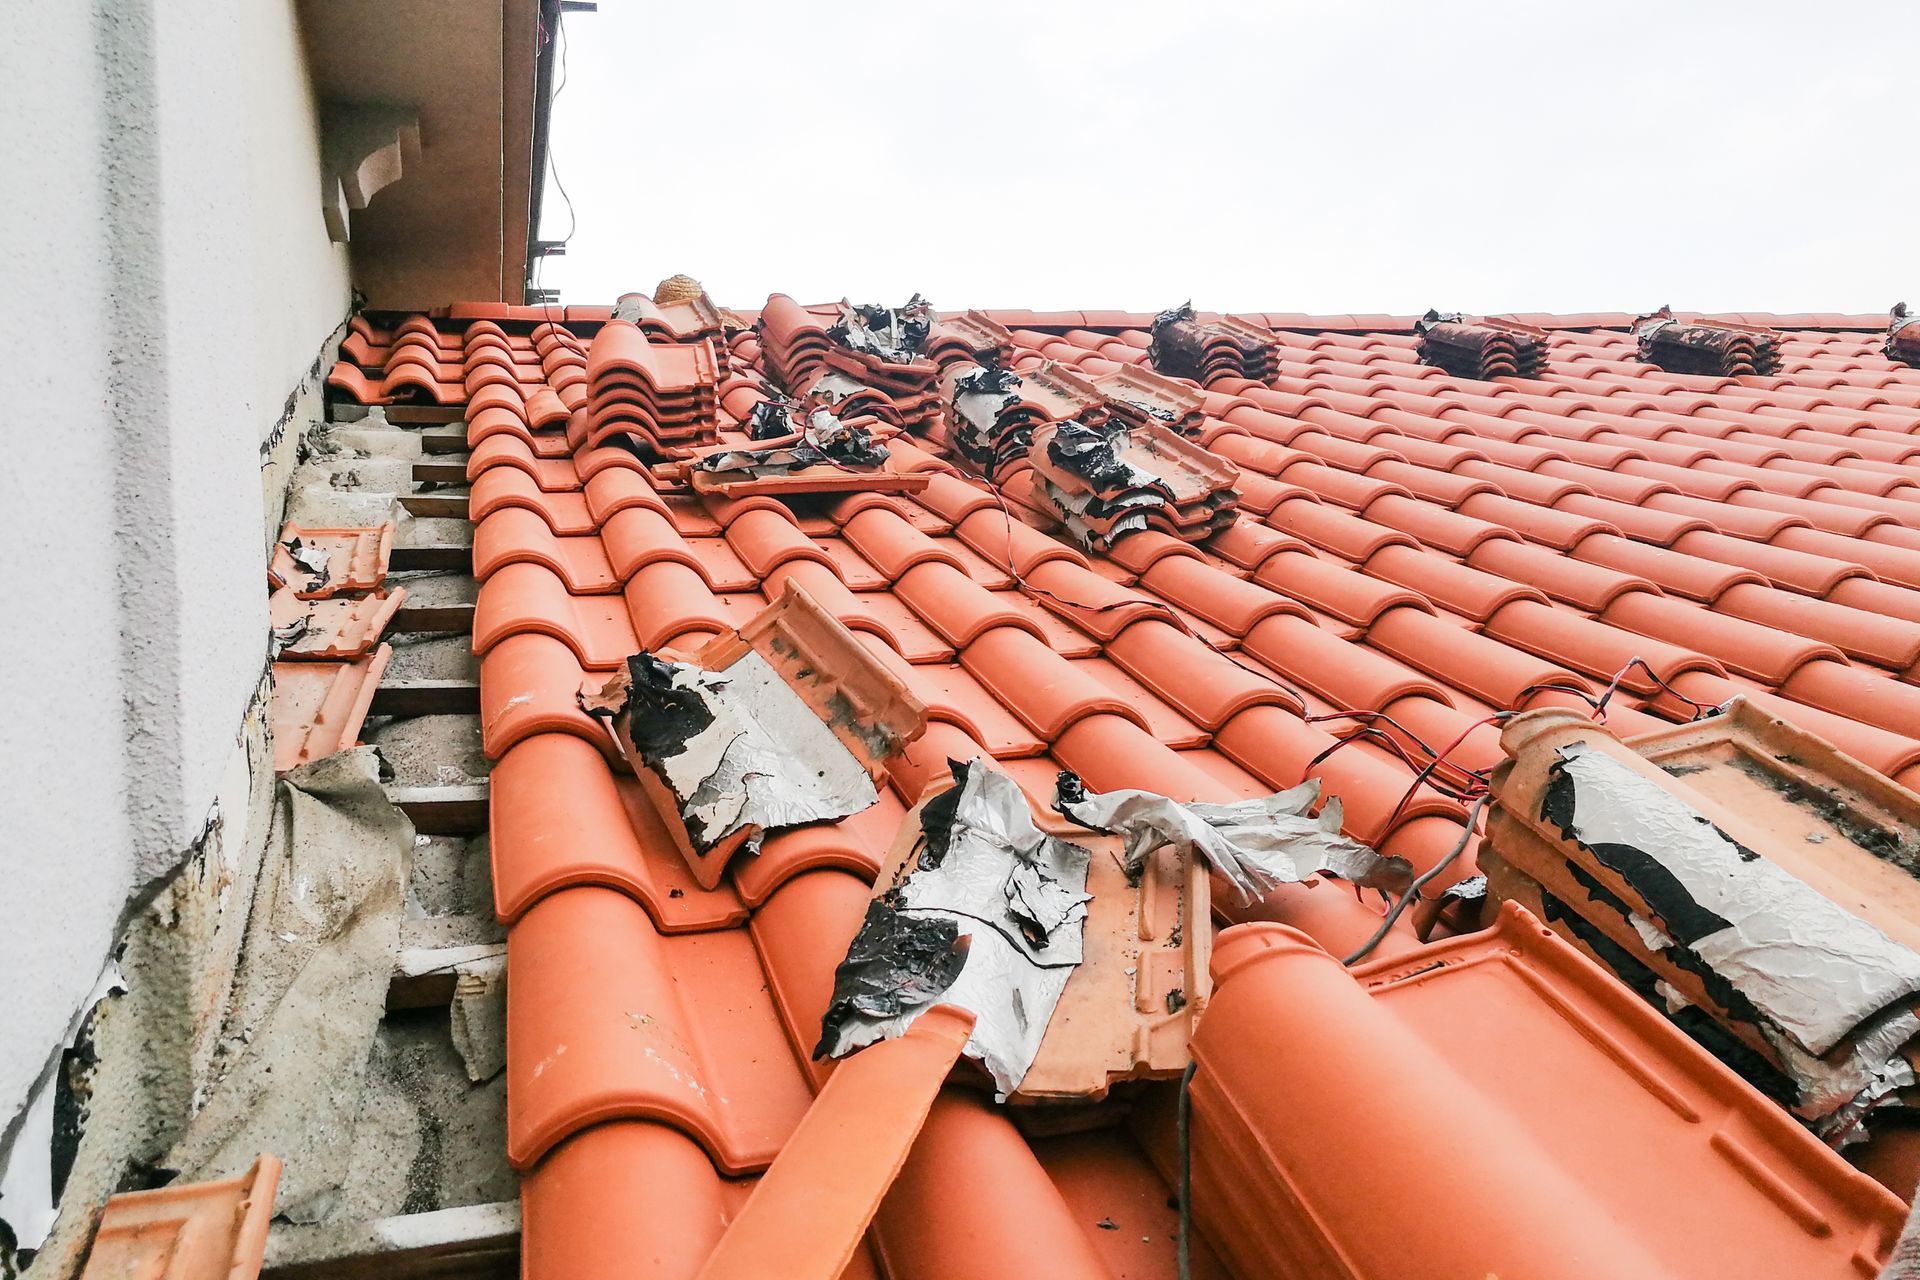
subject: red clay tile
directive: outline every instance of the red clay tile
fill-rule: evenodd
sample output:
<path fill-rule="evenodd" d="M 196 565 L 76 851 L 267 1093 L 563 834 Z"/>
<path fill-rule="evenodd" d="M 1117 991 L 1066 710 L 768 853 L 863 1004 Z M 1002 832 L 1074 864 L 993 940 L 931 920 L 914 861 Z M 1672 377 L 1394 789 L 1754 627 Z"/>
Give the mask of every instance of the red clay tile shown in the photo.
<path fill-rule="evenodd" d="M 288 660 L 345 660 L 363 657 L 372 651 L 408 593 L 397 586 L 392 591 L 376 591 L 364 596 L 336 596 L 324 599 L 302 600 L 292 588 L 280 588 L 270 595 L 270 625 L 278 636 L 293 635 L 291 641 L 283 645 L 276 656 Z"/>
<path fill-rule="evenodd" d="M 594 787 L 593 824 L 540 818 L 557 831 L 615 830 L 605 846 L 577 838 L 574 865 L 632 865 L 617 850 L 657 838 L 640 818 L 611 829 L 605 790 L 638 792 L 601 754 L 608 740 L 572 698 L 585 668 L 641 646 L 697 647 L 764 606 L 766 592 L 793 580 L 828 605 L 929 708 L 929 731 L 886 768 L 905 801 L 946 776 L 945 759 L 991 752 L 1044 805 L 1061 764 L 1101 789 L 1137 784 L 1196 799 L 1243 796 L 1318 774 L 1345 805 L 1349 830 L 1425 868 L 1458 844 L 1462 810 L 1399 759 L 1452 744 L 1438 777 L 1455 786 L 1494 763 L 1495 709 L 1580 702 L 1620 673 L 1607 721 L 1619 732 L 1644 731 L 1743 693 L 1880 768 L 1920 778 L 1920 709 L 1906 706 L 1920 638 L 1920 472 L 1913 468 L 1920 388 L 1878 354 L 1879 333 L 1790 333 L 1779 376 L 1741 380 L 1680 377 L 1638 362 L 1625 315 L 1551 333 L 1552 364 L 1542 379 L 1468 383 L 1419 366 L 1410 317 L 1283 318 L 1272 386 L 1218 374 L 1215 392 L 1145 384 L 1180 401 L 1211 450 L 1244 466 L 1245 516 L 1198 548 L 1157 532 L 1125 538 L 1092 560 L 1035 527 L 1031 469 L 1010 480 L 1005 497 L 945 471 L 943 423 L 905 450 L 929 480 L 919 496 L 700 503 L 599 435 L 677 430 L 727 401 L 729 424 L 758 397 L 752 365 L 802 386 L 845 353 L 824 332 L 840 312 L 769 299 L 766 334 L 723 343 L 735 371 L 702 384 L 703 355 L 646 339 L 618 370 L 603 357 L 639 331 L 601 343 L 601 387 L 589 385 L 587 342 L 611 312 L 578 308 L 579 337 L 533 313 L 437 329 L 418 317 L 387 333 L 359 324 L 336 382 L 382 397 L 466 400 L 472 443 L 484 739 L 492 755 L 578 757 L 556 792 Z M 872 1234 L 897 1271 L 997 1275 L 1044 1255 L 1066 1275 L 1106 1267 L 1172 1278 L 1164 1241 L 1119 1251 L 1119 1236 L 1077 1219 L 1108 1193 L 1082 1170 L 1078 1193 L 992 1110 L 954 1120 L 941 1102 Z M 694 1274 L 751 1188 L 721 1177 L 685 1116 L 598 1122 L 562 1141 L 528 1175 L 526 1249 L 530 1276 L 624 1274 L 657 1258 L 664 1274 Z M 820 1084 L 825 1068 L 787 1064 L 807 1048 L 902 800 L 890 794 L 859 819 L 783 833 L 732 872 L 760 959 L 685 988 L 735 1006 L 769 1000 L 782 1049 L 750 1072 L 738 1049 L 713 1049 L 711 1067 L 742 1071 L 728 1097 L 783 1079 Z M 1020 315 L 1018 363 L 1037 370 L 1041 352 L 1118 386 L 1147 358 L 1149 316 Z M 1378 926 L 1378 902 L 1322 882 L 1287 888 L 1258 910 L 1350 950 Z M 855 359 L 860 378 L 910 401 L 918 369 L 872 370 Z M 1302 714 L 1386 711 L 1379 734 L 1333 748 L 1367 716 L 1308 724 Z M 996 331 L 949 330 L 942 358 L 973 358 Z M 585 1091 L 631 1104 L 652 1087 L 636 1076 Z M 697 376 L 674 392 L 639 375 L 662 360 Z M 978 1147 L 989 1153 L 964 1198 L 945 1193 Z M 554 884 L 530 914 L 579 894 L 630 895 Z M 1108 1131 L 1100 1160 L 1145 1169 Z M 549 1095 L 550 1116 L 583 1116 L 581 1099 Z M 1378 955 L 1418 948 L 1404 922 Z M 1148 1169 L 1127 1194 L 1165 1194 Z M 978 1188 L 1021 1188 L 1003 1210 Z M 1648 661 L 1673 691 L 1624 666 Z M 1450 875 L 1472 870 L 1473 840 Z"/>
<path fill-rule="evenodd" d="M 1199 1069 L 1192 1086 L 1195 1219 L 1239 1274 L 1340 1271 L 1378 1277 L 1418 1273 L 1583 1275 L 1658 1274 L 1867 1274 L 1884 1254 L 1904 1214 L 1898 1202 L 1843 1162 L 1530 916 L 1509 906 L 1496 928 L 1349 971 L 1302 935 L 1264 924 L 1224 934 L 1215 954 L 1216 1000 L 1195 1041 Z M 1420 1183 L 1401 1208 L 1432 1217 L 1429 1229 L 1383 1233 L 1360 1228 L 1341 1197 L 1359 1184 L 1342 1163 L 1377 1170 L 1384 1159 L 1422 1168 L 1424 1149 L 1443 1153 L 1459 1177 Z M 1420 1100 L 1388 1114 L 1375 1106 L 1375 1074 L 1405 1100 L 1408 1081 Z M 1305 1017 L 1326 1034 L 1308 1047 L 1291 1034 Z M 1651 1177 L 1642 1153 L 1657 1146 L 1666 1156 Z M 1303 1095 L 1322 1100 L 1304 1114 L 1284 1102 Z M 1592 1245 L 1575 1261 L 1565 1243 L 1575 1238 Z M 1463 1069 L 1484 1087 L 1451 1085 Z M 1514 1223 L 1556 1224 L 1551 1231 L 1515 1230 Z M 1524 1051 L 1487 1053 L 1489 1045 L 1525 1046 Z"/>
<path fill-rule="evenodd" d="M 585 668 L 611 671 L 644 646 L 638 639 L 623 596 L 615 595 L 573 595 L 561 578 L 543 564 L 511 563 L 500 566 L 482 585 L 474 613 L 473 652 L 483 656 L 506 637 L 525 634 L 549 635 L 567 644 Z M 632 579 L 633 584 L 640 581 L 646 570 Z"/>
<path fill-rule="evenodd" d="M 572 733 L 612 759 L 618 759 L 617 749 L 602 723 L 584 714 L 577 698 L 588 671 L 565 641 L 543 633 L 528 632 L 505 637 L 493 645 L 480 661 L 480 719 L 483 749 L 490 758 L 498 759 L 515 744 L 537 734 Z"/>
<path fill-rule="evenodd" d="M 937 1005 L 920 1016 L 903 1035 L 853 1054 L 835 1071 L 699 1272 L 703 1280 L 754 1280 L 774 1274 L 830 1280 L 841 1275 L 858 1250 L 869 1223 L 904 1164 L 944 1080 L 972 1032 L 974 1015 L 953 1006 Z"/>
<path fill-rule="evenodd" d="M 261 1154 L 244 1175 L 220 1180 L 175 1184 L 151 1190 L 117 1193 L 108 1199 L 94 1231 L 81 1280 L 250 1280 L 258 1275 L 263 1264 L 281 1162 L 272 1154 Z"/>
<path fill-rule="evenodd" d="M 534 477 L 517 468 L 495 467 L 484 472 L 472 482 L 469 497 L 469 518 L 477 524 L 498 510 L 519 506 L 540 515 L 554 534 L 560 536 L 586 535 L 595 532 L 595 521 L 589 513 L 586 498 L 578 492 L 543 492 Z"/>
<path fill-rule="evenodd" d="M 1427 600 L 1419 594 L 1394 586 L 1391 582 L 1304 552 L 1283 552 L 1264 561 L 1255 575 L 1256 583 L 1363 630 L 1386 610 L 1404 605 L 1422 609 L 1431 608 Z M 1376 550 L 1375 557 L 1393 549 L 1413 550 L 1395 542 Z"/>
<path fill-rule="evenodd" d="M 508 1154 L 516 1169 L 527 1170 L 558 1143 L 589 1126 L 617 1119 L 652 1119 L 681 1128 L 699 1142 L 722 1171 L 737 1175 L 766 1167 L 808 1106 L 806 1084 L 764 988 L 764 977 L 744 929 L 662 937 L 639 904 L 621 892 L 576 886 L 535 901 L 509 931 L 508 1060 Z"/>
<path fill-rule="evenodd" d="M 510 926 L 545 895 L 587 884 L 620 890 L 645 907 L 654 927 L 664 935 L 732 927 L 745 921 L 748 909 L 728 885 L 703 890 L 694 880 L 651 805 L 632 778 L 616 778 L 600 752 L 574 735 L 542 733 L 527 738 L 499 756 L 490 774 L 490 842 L 496 915 Z"/>
<path fill-rule="evenodd" d="M 1635 591 L 1615 598 L 1600 616 L 1605 622 L 1673 643 L 1689 645 L 1720 661 L 1728 670 L 1778 686 L 1805 664 L 1823 660 L 1844 661 L 1842 653 L 1833 646 L 1670 596 Z"/>
<path fill-rule="evenodd" d="M 383 643 L 368 656 L 349 662 L 300 661 L 272 663 L 273 693 L 272 703 L 275 770 L 282 773 L 356 744 L 377 687 L 393 652 Z"/>
<path fill-rule="evenodd" d="M 533 564 L 545 567 L 562 580 L 569 592 L 578 595 L 605 594 L 618 591 L 624 579 L 615 573 L 600 536 L 556 536 L 541 516 L 523 507 L 508 507 L 496 510 L 475 526 L 473 545 L 474 577 L 483 582 L 507 564 Z"/>
<path fill-rule="evenodd" d="M 325 599 L 344 592 L 368 592 L 380 587 L 385 580 L 395 529 L 390 522 L 375 528 L 343 529 L 306 528 L 289 522 L 282 529 L 269 561 L 268 579 L 271 589 L 289 588 L 299 599 Z M 304 563 L 295 556 L 294 547 L 301 549 L 303 559 L 319 559 L 319 564 Z"/>

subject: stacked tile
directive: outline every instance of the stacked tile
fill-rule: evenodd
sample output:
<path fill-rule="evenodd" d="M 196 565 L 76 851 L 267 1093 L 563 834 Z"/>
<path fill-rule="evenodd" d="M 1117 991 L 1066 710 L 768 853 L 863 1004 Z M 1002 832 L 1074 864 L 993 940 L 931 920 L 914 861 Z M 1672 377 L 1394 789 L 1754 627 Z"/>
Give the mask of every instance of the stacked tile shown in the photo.
<path fill-rule="evenodd" d="M 1910 367 L 1920 366 L 1920 328 L 1914 325 L 1920 317 L 1912 314 L 1903 301 L 1891 309 L 1883 351 L 1887 359 Z"/>
<path fill-rule="evenodd" d="M 936 441 L 987 479 L 1003 483 L 1026 464 L 1036 426 L 1071 420 L 1094 426 L 1107 420 L 1106 400 L 1095 386 L 1060 366 L 1041 364 L 1017 373 L 1002 367 L 953 362 L 942 371 L 940 383 L 948 410 L 943 432 L 934 433 Z"/>
<path fill-rule="evenodd" d="M 1189 438 L 1197 436 L 1204 427 L 1204 398 L 1192 385 L 1174 380 L 1141 366 L 1122 367 L 1093 379 L 1092 384 L 1104 397 L 1110 414 L 1115 420 L 1137 426 L 1160 425 Z"/>
<path fill-rule="evenodd" d="M 1755 1086 L 1789 1107 L 1830 1143 L 1854 1141 L 1867 1114 L 1910 1105 L 1920 1044 L 1920 883 L 1886 852 L 1909 839 L 1920 816 L 1920 798 L 1834 750 L 1818 738 L 1739 699 L 1718 717 L 1621 741 L 1583 716 L 1560 710 L 1535 712 L 1507 724 L 1501 741 L 1511 761 L 1494 774 L 1497 800 L 1480 858 L 1490 893 L 1536 911 Z"/>
<path fill-rule="evenodd" d="M 365 405 L 404 402 L 457 403 L 464 399 L 461 339 L 439 333 L 428 316 L 407 316 L 391 333 L 374 330 L 363 316 L 355 316 L 341 348 L 342 357 L 329 373 L 328 386 Z M 369 376 L 369 370 L 377 370 L 378 377 Z"/>
<path fill-rule="evenodd" d="M 940 417 L 942 402 L 937 385 L 941 367 L 922 354 L 933 324 L 933 310 L 917 295 L 902 308 L 841 304 L 839 317 L 826 331 L 833 344 L 824 357 L 828 366 L 888 395 L 908 428 L 923 431 Z"/>
<path fill-rule="evenodd" d="M 1158 372 L 1208 385 L 1224 377 L 1265 383 L 1277 374 L 1278 343 L 1273 333 L 1234 317 L 1215 317 L 1200 321 L 1190 303 L 1160 313 L 1154 318 L 1150 351 L 1153 366 Z"/>
<path fill-rule="evenodd" d="M 821 370 L 798 388 L 799 400 L 831 410 L 835 416 L 851 421 L 871 419 L 899 430 L 924 431 L 927 409 L 916 401 L 910 401 L 908 406 L 915 415 L 911 418 L 891 396 L 838 369 L 829 368 Z"/>
<path fill-rule="evenodd" d="M 730 356 L 721 313 L 703 293 L 659 303 L 641 292 L 621 295 L 614 308 L 612 318 L 636 323 L 650 341 L 685 344 L 712 342 L 722 380 L 730 373 Z"/>
<path fill-rule="evenodd" d="M 1035 506 L 1059 522 L 1084 548 L 1106 550 L 1128 535 L 1153 528 L 1185 542 L 1200 543 L 1230 526 L 1237 516 L 1236 467 L 1159 423 L 1095 428 L 1074 421 L 1042 426 L 1034 432 L 1029 456 L 1034 476 L 1030 490 Z"/>
<path fill-rule="evenodd" d="M 610 320 L 594 338 L 587 352 L 588 399 L 585 408 L 585 442 L 589 447 L 620 436 L 656 457 L 684 457 L 697 445 L 715 443 L 718 438 L 717 394 L 718 369 L 712 341 L 684 344 L 653 343 L 630 321 Z"/>
<path fill-rule="evenodd" d="M 1509 321 L 1486 319 L 1469 321 L 1459 313 L 1442 313 L 1432 309 L 1415 326 L 1420 336 L 1419 355 L 1421 363 L 1442 369 L 1454 377 L 1486 381 L 1501 377 L 1538 378 L 1545 364 L 1547 331 Z"/>
<path fill-rule="evenodd" d="M 761 345 L 761 360 L 765 371 L 781 389 L 793 391 L 823 367 L 832 344 L 827 334 L 827 323 L 783 293 L 769 296 L 756 325 Z"/>
<path fill-rule="evenodd" d="M 933 324 L 925 344 L 925 355 L 942 367 L 958 362 L 986 365 L 1005 365 L 1011 362 L 1015 345 L 1012 333 L 985 313 L 977 310 L 971 310 L 959 316 L 941 318 Z"/>
<path fill-rule="evenodd" d="M 1676 320 L 1670 307 L 1664 307 L 1639 319 L 1633 327 L 1641 361 L 1673 373 L 1721 377 L 1771 375 L 1779 371 L 1778 334 L 1767 328 L 1728 321 L 1683 323 Z"/>

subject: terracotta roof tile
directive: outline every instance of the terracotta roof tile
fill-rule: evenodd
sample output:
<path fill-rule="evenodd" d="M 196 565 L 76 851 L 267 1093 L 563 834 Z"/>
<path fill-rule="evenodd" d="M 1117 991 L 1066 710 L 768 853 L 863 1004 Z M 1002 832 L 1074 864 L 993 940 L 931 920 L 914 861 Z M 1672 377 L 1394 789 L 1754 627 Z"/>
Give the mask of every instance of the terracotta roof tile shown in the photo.
<path fill-rule="evenodd" d="M 1892 775 L 1919 769 L 1920 556 L 1920 373 L 1884 358 L 1878 318 L 1777 317 L 1778 374 L 1679 374 L 1642 362 L 1628 316 L 1518 317 L 1547 331 L 1543 376 L 1474 381 L 1421 365 L 1412 317 L 1194 316 L 1209 391 L 1153 371 L 1150 314 L 996 312 L 937 321 L 926 353 L 888 370 L 828 336 L 841 311 L 773 297 L 753 333 L 708 348 L 697 323 L 567 308 L 560 324 L 509 309 L 355 326 L 330 383 L 336 396 L 467 405 L 484 743 L 493 759 L 495 889 L 511 934 L 510 1151 L 524 1172 L 526 1274 L 535 1278 L 696 1273 L 830 1071 L 805 1059 L 894 827 L 950 759 L 989 754 L 1044 808 L 1062 766 L 1097 790 L 1138 786 L 1183 799 L 1232 799 L 1318 777 L 1342 803 L 1347 831 L 1427 868 L 1456 847 L 1466 815 L 1457 793 L 1500 760 L 1495 715 L 1534 705 L 1586 708 L 1608 688 L 1608 724 L 1623 735 L 1685 720 L 1740 693 Z M 886 765 L 889 794 L 855 819 L 775 834 L 710 892 L 692 883 L 602 726 L 579 709 L 580 682 L 644 647 L 689 650 L 750 618 L 790 580 L 819 598 L 929 709 L 927 733 Z M 1151 1092 L 1132 1130 L 1027 1138 L 999 1107 L 951 1086 L 940 1097 L 847 1274 L 1003 1275 L 1045 1256 L 1051 1274 L 1170 1273 L 1169 1141 Z M 1088 412 L 1138 416 L 1149 400 L 1239 470 L 1240 518 L 1200 544 L 1150 531 L 1089 554 L 1043 528 L 1024 456 L 992 486 L 946 470 L 946 425 L 905 414 L 938 376 L 992 351 L 1049 387 L 1094 382 L 1116 398 Z M 908 430 L 897 447 L 929 480 L 919 494 L 702 500 L 633 452 L 679 448 L 674 432 L 734 433 L 763 373 L 794 390 L 834 367 L 880 393 Z M 1272 1170 L 1234 1165 L 1218 1146 L 1225 1050 L 1206 1050 L 1195 1094 L 1200 1258 L 1260 1246 L 1312 1248 L 1275 1199 L 1254 1228 L 1236 1224 L 1222 1179 L 1265 1196 Z M 1371 1061 L 1399 1062 L 1380 1042 L 1496 1071 L 1508 1062 L 1400 1011 L 1399 987 L 1362 987 L 1329 966 Z M 1494 1184 L 1527 1196 L 1569 1174 L 1556 1159 L 1516 1180 L 1515 1153 L 1589 1148 L 1485 1140 L 1484 1133 L 1577 1132 L 1593 1151 L 1617 1142 L 1598 1120 L 1506 1105 L 1475 1132 Z M 1710 1193 L 1717 1212 L 1736 1201 L 1724 1168 L 1687 1145 L 1689 1196 L 1640 1196 L 1609 1181 L 1541 1210 L 1558 1222 L 1609 1196 L 1641 1242 L 1678 1240 L 1661 1206 Z M 1301 926 L 1339 951 L 1378 927 L 1379 897 L 1313 881 L 1273 895 L 1252 914 Z M 1790 1230 L 1793 1214 L 1750 1198 L 1713 1226 L 1725 1257 L 1827 1255 Z M 1620 1071 L 1560 1037 L 1550 1021 L 1525 1027 L 1652 1141 L 1668 1142 Z M 1777 1176 L 1828 1207 L 1834 1160 L 1798 1147 Z M 1645 1061 L 1667 1088 L 1697 1087 L 1663 1041 Z M 1261 1018 L 1215 1007 L 1202 1025 L 1229 1044 Z M 1577 982 L 1562 994 L 1599 1019 L 1618 1011 Z M 1384 966 L 1420 947 L 1404 923 L 1379 952 Z M 1367 1117 L 1402 1126 L 1403 1109 L 1341 1111 L 1344 1136 Z M 1524 962 L 1566 976 L 1529 938 Z M 1418 1126 L 1446 1123 L 1453 1102 L 1418 1112 Z M 1312 1043 L 1337 1073 L 1349 1056 Z M 1473 870 L 1473 840 L 1447 879 Z"/>

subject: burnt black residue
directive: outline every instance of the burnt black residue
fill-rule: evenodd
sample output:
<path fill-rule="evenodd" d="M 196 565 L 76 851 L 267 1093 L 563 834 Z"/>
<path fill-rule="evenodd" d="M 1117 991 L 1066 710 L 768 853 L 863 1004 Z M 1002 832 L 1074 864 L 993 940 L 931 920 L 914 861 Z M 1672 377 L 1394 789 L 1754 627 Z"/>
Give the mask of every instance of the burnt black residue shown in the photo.
<path fill-rule="evenodd" d="M 939 915 L 910 915 L 899 912 L 884 899 L 871 900 L 861 926 L 836 972 L 832 1000 L 823 1018 L 822 1035 L 811 1056 L 817 1060 L 827 1057 L 846 1026 L 856 1018 L 886 1019 L 932 1002 L 954 984 L 969 955 L 953 918 Z"/>
<path fill-rule="evenodd" d="M 1058 427 L 1048 449 L 1048 456 L 1057 465 L 1086 479 L 1093 490 L 1098 493 L 1129 487 L 1133 478 L 1132 470 L 1119 460 L 1114 444 L 1107 433 L 1069 420 Z"/>
<path fill-rule="evenodd" d="M 1646 902 L 1670 935 L 1684 946 L 1730 927 L 1727 921 L 1694 899 L 1671 870 L 1650 853 L 1630 845 L 1614 843 L 1588 844 L 1580 838 L 1576 811 L 1577 787 L 1573 778 L 1566 773 L 1565 762 L 1557 759 L 1549 769 L 1541 805 L 1541 818 L 1569 840 L 1590 852 L 1605 866 L 1621 875 Z"/>
<path fill-rule="evenodd" d="M 1541 889 L 1540 896 L 1546 923 L 1574 938 L 1611 969 L 1627 985 L 1664 1016 L 1755 1087 L 1778 1103 L 1790 1106 L 1798 1101 L 1798 1091 L 1793 1082 L 1767 1059 L 1724 1028 L 1701 1008 L 1689 1005 L 1671 1012 L 1658 989 L 1659 975 L 1563 901 Z"/>
<path fill-rule="evenodd" d="M 1676 967 L 1694 976 L 1700 983 L 1705 994 L 1736 1020 L 1756 1026 L 1762 1026 L 1767 1021 L 1750 1000 L 1714 970 L 1692 949 L 1677 942 L 1661 949 L 1662 956 Z M 1589 872 L 1576 864 L 1568 863 L 1567 868 L 1572 879 L 1596 902 L 1617 912 L 1624 921 L 1629 919 L 1633 909 Z"/>
<path fill-rule="evenodd" d="M 1732 764 L 1749 778 L 1812 812 L 1832 826 L 1846 839 L 1876 857 L 1894 864 L 1911 875 L 1920 877 L 1920 834 L 1909 834 L 1864 819 L 1858 810 L 1849 806 L 1833 788 L 1813 785 L 1793 775 L 1774 772 L 1763 762 L 1742 754 L 1734 757 Z M 1791 757 L 1781 756 L 1783 763 L 1796 763 Z"/>
<path fill-rule="evenodd" d="M 793 435 L 798 429 L 791 417 L 792 403 L 784 399 L 768 399 L 755 403 L 746 424 L 748 437 L 755 440 L 764 440 Z"/>
<path fill-rule="evenodd" d="M 710 727 L 715 717 L 705 698 L 697 689 L 673 687 L 674 666 L 644 651 L 629 657 L 629 735 L 643 760 L 652 763 L 670 758 L 684 751 L 688 740 Z"/>
<path fill-rule="evenodd" d="M 1660 765 L 1664 772 L 1675 777 L 1687 777 L 1707 771 L 1708 765 L 1695 762 L 1678 761 Z"/>
<path fill-rule="evenodd" d="M 968 765 L 949 759 L 948 764 L 956 785 L 932 798 L 922 806 L 920 819 L 925 845 L 917 864 L 923 869 L 934 870 L 942 865 L 951 848 L 952 830 L 969 769 Z"/>

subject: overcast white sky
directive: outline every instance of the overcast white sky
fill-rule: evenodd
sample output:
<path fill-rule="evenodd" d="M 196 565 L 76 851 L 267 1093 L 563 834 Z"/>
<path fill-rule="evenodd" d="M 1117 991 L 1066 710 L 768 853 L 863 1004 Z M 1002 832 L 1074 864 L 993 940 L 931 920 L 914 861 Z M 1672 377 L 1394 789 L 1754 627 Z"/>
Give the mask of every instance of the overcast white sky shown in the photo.
<path fill-rule="evenodd" d="M 918 289 L 936 305 L 1152 310 L 1190 298 L 1201 308 L 1320 312 L 1694 309 L 1878 311 L 1920 293 L 1920 170 L 1912 147 L 1920 99 L 1920 4 L 1634 4 L 1048 3 L 666 3 L 602 0 L 599 13 L 567 15 L 567 81 L 553 112 L 552 153 L 578 218 L 567 256 L 546 263 L 544 282 L 572 302 L 603 301 L 684 270 L 724 304 L 756 307 L 771 289 L 815 300 L 899 301 Z M 567 209 L 549 185 L 544 234 L 566 235 Z"/>

